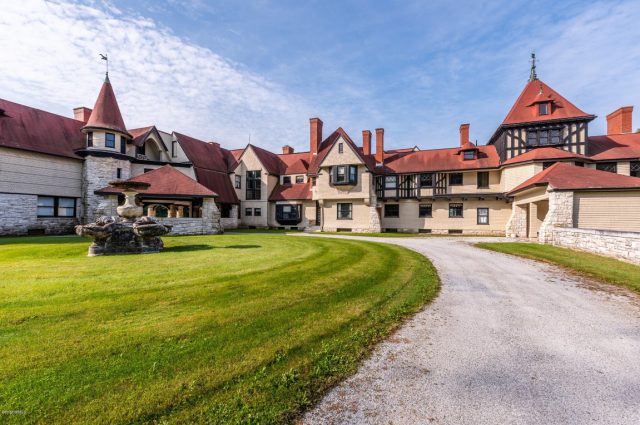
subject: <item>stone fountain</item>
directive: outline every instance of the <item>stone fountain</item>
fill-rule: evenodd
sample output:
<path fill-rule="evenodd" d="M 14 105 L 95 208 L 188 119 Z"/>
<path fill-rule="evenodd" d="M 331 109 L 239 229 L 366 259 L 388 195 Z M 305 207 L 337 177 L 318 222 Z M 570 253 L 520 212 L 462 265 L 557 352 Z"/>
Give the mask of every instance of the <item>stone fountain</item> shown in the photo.
<path fill-rule="evenodd" d="M 149 187 L 150 183 L 138 182 L 117 181 L 108 183 L 113 187 L 122 189 L 125 199 L 124 204 L 117 207 L 117 213 L 120 217 L 108 216 L 103 216 L 97 219 L 95 223 L 76 226 L 75 230 L 78 235 L 91 238 L 93 242 L 89 248 L 88 256 L 131 254 L 158 253 L 163 247 L 163 243 L 160 237 L 172 231 L 170 226 L 159 223 L 152 217 L 142 216 L 144 208 L 136 205 L 135 197 L 140 189 L 145 189 Z"/>

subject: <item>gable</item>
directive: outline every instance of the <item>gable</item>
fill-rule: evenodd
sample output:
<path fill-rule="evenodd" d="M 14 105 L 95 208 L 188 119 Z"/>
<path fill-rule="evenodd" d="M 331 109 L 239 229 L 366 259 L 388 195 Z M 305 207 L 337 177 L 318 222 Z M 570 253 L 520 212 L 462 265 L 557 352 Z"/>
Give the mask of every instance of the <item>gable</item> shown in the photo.
<path fill-rule="evenodd" d="M 360 156 L 356 153 L 351 144 L 346 141 L 342 136 L 339 136 L 327 154 L 321 162 L 319 167 L 328 167 L 336 165 L 359 165 L 364 164 Z M 342 145 L 342 153 L 340 153 L 340 145 Z"/>

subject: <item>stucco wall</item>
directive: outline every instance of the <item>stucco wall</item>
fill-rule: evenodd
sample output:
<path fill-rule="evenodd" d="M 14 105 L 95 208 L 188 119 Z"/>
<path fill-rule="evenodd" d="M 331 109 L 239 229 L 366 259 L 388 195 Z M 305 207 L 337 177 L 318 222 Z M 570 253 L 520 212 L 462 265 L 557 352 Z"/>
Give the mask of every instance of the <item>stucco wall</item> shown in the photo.
<path fill-rule="evenodd" d="M 322 204 L 322 229 L 325 231 L 335 231 L 338 229 L 350 229 L 354 232 L 380 232 L 381 230 L 378 212 L 376 210 L 375 206 L 370 206 L 359 200 L 346 200 L 343 202 L 352 203 L 352 219 L 337 219 L 337 204 L 344 201 L 329 201 L 325 200 Z"/>
<path fill-rule="evenodd" d="M 518 165 L 505 167 L 502 171 L 501 182 L 501 192 L 508 192 L 517 186 L 541 171 L 543 167 L 541 163 L 529 163 Z"/>

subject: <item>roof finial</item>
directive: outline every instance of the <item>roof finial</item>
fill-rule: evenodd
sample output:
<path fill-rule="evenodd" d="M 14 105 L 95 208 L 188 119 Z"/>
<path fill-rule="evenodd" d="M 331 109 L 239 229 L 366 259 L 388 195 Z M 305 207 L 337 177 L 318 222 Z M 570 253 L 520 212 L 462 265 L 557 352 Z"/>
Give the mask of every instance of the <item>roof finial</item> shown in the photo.
<path fill-rule="evenodd" d="M 536 57 L 534 52 L 532 52 L 531 55 L 531 68 L 529 81 L 533 81 L 539 79 L 537 78 L 536 69 Z"/>
<path fill-rule="evenodd" d="M 108 55 L 106 54 L 99 54 L 102 60 L 106 61 L 106 69 L 105 78 L 105 82 L 107 83 L 111 82 L 109 80 L 108 73 L 109 69 L 108 64 Z"/>

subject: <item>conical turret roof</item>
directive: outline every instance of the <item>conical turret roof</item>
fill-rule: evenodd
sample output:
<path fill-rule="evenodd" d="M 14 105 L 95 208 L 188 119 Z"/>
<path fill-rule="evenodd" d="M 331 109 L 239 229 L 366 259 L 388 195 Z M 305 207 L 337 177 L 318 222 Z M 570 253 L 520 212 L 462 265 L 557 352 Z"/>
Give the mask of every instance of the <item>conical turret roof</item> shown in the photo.
<path fill-rule="evenodd" d="M 83 129 L 96 128 L 101 129 L 112 130 L 120 132 L 130 136 L 126 129 L 112 86 L 107 75 L 105 79 L 89 119 Z"/>

